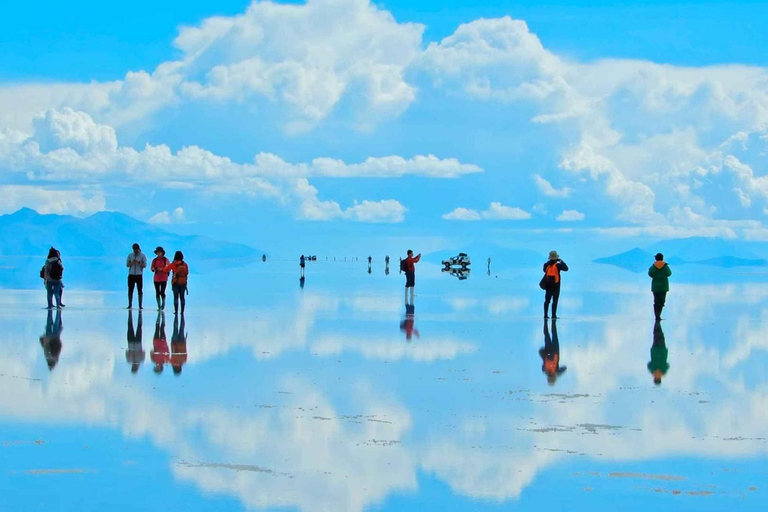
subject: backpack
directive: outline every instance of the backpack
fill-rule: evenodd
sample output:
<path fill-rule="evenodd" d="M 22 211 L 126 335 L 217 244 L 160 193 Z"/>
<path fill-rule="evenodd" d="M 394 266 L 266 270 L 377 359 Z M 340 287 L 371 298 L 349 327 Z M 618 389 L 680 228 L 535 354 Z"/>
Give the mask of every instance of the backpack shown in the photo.
<path fill-rule="evenodd" d="M 557 263 L 553 263 L 546 268 L 545 275 L 547 285 L 554 285 L 560 283 L 560 271 L 558 267 L 557 268 Z"/>
<path fill-rule="evenodd" d="M 407 259 L 402 259 L 400 262 L 400 271 L 404 272 L 408 272 L 408 268 Z"/>
<path fill-rule="evenodd" d="M 41 279 L 45 279 L 45 266 L 44 264 L 41 268 L 39 275 Z"/>
<path fill-rule="evenodd" d="M 63 275 L 63 266 L 60 260 L 56 260 L 50 263 L 49 271 L 49 275 L 50 279 L 54 280 L 58 280 L 62 279 Z"/>
<path fill-rule="evenodd" d="M 181 285 L 186 285 L 187 283 L 189 270 L 187 264 L 183 262 L 176 266 L 172 280 L 172 284 Z"/>

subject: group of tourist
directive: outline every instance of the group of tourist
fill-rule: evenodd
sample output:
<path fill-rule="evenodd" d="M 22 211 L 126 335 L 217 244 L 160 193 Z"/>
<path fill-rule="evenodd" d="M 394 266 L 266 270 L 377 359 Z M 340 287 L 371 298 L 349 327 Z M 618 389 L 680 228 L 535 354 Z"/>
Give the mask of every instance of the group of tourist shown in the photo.
<path fill-rule="evenodd" d="M 179 314 L 179 305 L 183 316 L 185 311 L 189 268 L 181 251 L 176 251 L 172 262 L 167 258 L 164 248 L 159 246 L 154 251 L 155 257 L 150 264 L 150 270 L 154 275 L 153 280 L 158 310 L 164 310 L 166 303 L 166 290 L 169 277 L 172 273 L 171 283 L 174 300 L 174 314 Z M 54 309 L 53 303 L 55 298 L 56 309 L 60 309 L 65 306 L 62 302 L 64 265 L 59 251 L 51 246 L 45 263 L 41 269 L 40 276 L 43 280 L 47 293 L 47 303 L 48 309 Z M 142 253 L 139 243 L 133 243 L 132 252 L 127 256 L 126 263 L 128 270 L 128 310 L 133 308 L 134 290 L 138 292 L 138 308 L 143 310 L 143 276 L 144 270 L 147 266 L 147 257 Z"/>

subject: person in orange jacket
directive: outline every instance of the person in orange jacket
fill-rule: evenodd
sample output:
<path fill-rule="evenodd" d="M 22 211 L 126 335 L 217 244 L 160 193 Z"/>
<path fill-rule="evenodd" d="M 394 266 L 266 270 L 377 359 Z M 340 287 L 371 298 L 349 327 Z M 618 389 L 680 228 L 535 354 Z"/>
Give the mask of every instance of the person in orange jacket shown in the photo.
<path fill-rule="evenodd" d="M 171 343 L 170 360 L 174 375 L 181 375 L 183 365 L 187 362 L 187 336 L 185 326 L 185 320 L 182 314 L 180 323 L 177 315 L 174 319 L 174 325 Z"/>
<path fill-rule="evenodd" d="M 181 251 L 176 251 L 174 257 L 174 261 L 165 267 L 164 272 L 173 272 L 173 276 L 171 281 L 174 300 L 174 314 L 178 314 L 180 301 L 181 305 L 181 314 L 184 315 L 185 307 L 185 296 L 188 292 L 187 286 L 188 282 L 189 268 Z"/>

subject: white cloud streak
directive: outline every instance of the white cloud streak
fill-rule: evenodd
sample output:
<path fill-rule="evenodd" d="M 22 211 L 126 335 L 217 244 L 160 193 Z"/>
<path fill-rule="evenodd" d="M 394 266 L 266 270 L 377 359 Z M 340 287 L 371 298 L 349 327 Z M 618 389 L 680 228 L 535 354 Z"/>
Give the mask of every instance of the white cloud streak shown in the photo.
<path fill-rule="evenodd" d="M 446 220 L 468 221 L 489 220 L 523 220 L 531 218 L 531 214 L 518 207 L 512 207 L 503 205 L 499 202 L 491 202 L 488 209 L 484 211 L 480 211 L 459 207 L 450 212 L 443 215 L 442 218 Z"/>

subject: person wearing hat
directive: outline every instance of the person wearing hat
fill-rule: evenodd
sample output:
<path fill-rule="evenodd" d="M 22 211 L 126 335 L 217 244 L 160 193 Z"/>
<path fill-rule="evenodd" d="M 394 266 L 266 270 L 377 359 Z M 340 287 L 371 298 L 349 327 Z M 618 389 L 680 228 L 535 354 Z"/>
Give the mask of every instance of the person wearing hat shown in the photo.
<path fill-rule="evenodd" d="M 166 290 L 169 273 L 164 269 L 170 264 L 170 260 L 165 255 L 164 247 L 158 246 L 153 253 L 157 256 L 151 261 L 151 270 L 154 274 L 154 284 L 156 295 L 158 310 L 162 310 L 165 308 L 166 294 Z"/>
<path fill-rule="evenodd" d="M 548 260 L 543 266 L 544 276 L 541 283 L 542 287 L 545 291 L 544 314 L 544 318 L 549 318 L 549 308 L 550 300 L 552 303 L 552 318 L 557 319 L 557 309 L 561 286 L 561 272 L 567 272 L 569 268 L 566 263 L 562 261 L 556 251 L 550 251 Z"/>
<path fill-rule="evenodd" d="M 134 243 L 132 247 L 133 251 L 128 256 L 126 262 L 126 266 L 129 270 L 128 281 L 128 301 L 129 299 L 128 309 L 132 309 L 134 287 L 138 289 L 138 295 L 139 309 L 143 308 L 143 271 L 147 265 L 147 261 L 146 256 L 142 253 L 138 243 Z"/>

